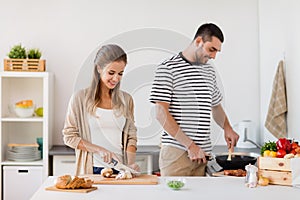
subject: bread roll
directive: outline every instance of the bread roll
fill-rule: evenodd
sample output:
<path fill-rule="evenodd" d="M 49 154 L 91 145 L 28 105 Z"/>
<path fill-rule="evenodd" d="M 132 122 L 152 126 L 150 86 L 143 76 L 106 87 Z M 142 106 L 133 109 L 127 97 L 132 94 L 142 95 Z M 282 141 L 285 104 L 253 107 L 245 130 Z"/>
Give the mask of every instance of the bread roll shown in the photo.
<path fill-rule="evenodd" d="M 80 178 L 76 176 L 72 179 L 73 178 L 69 175 L 65 175 L 57 178 L 56 185 L 55 183 L 56 188 L 61 189 L 78 189 L 82 188 L 86 189 L 87 188 L 91 188 L 92 186 L 92 181 L 88 179 L 88 180 L 83 179 L 85 178 Z"/>
<path fill-rule="evenodd" d="M 66 189 L 68 184 L 72 181 L 72 177 L 69 175 L 63 175 L 65 176 L 61 176 L 57 178 L 56 185 L 55 184 L 56 188 L 62 189 Z"/>

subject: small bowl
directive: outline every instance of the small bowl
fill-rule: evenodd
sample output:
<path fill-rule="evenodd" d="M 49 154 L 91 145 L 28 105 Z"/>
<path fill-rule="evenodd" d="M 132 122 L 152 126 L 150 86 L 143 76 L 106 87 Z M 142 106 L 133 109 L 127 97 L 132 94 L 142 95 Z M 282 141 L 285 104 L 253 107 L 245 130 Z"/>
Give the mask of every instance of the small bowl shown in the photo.
<path fill-rule="evenodd" d="M 186 180 L 185 178 L 177 177 L 170 177 L 166 178 L 166 183 L 169 188 L 175 190 L 181 190 L 186 184 Z"/>
<path fill-rule="evenodd" d="M 32 117 L 34 113 L 34 108 L 33 106 L 24 108 L 20 107 L 16 107 L 15 105 L 15 112 L 18 117 L 26 118 L 28 117 Z"/>

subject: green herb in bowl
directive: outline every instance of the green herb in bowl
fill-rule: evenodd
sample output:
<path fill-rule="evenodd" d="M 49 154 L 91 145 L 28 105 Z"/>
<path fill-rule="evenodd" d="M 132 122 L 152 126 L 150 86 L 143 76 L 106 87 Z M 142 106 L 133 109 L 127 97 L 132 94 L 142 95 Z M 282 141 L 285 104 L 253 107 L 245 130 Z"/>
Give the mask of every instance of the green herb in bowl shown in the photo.
<path fill-rule="evenodd" d="M 174 190 L 179 190 L 184 187 L 185 183 L 186 182 L 182 179 L 169 179 L 171 180 L 167 180 L 167 183 L 168 187 Z"/>

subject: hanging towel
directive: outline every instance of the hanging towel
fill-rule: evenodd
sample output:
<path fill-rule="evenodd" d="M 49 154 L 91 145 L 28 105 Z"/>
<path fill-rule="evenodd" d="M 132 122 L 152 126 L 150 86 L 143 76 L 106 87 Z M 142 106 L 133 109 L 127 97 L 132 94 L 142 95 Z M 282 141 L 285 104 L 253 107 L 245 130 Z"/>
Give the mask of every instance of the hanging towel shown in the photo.
<path fill-rule="evenodd" d="M 273 86 L 272 95 L 270 101 L 269 107 L 265 124 L 265 126 L 276 138 L 285 137 L 287 136 L 287 123 L 286 119 L 287 111 L 287 103 L 286 92 L 285 81 L 283 65 L 283 61 L 280 61 L 278 65 L 277 71 L 273 82 Z"/>

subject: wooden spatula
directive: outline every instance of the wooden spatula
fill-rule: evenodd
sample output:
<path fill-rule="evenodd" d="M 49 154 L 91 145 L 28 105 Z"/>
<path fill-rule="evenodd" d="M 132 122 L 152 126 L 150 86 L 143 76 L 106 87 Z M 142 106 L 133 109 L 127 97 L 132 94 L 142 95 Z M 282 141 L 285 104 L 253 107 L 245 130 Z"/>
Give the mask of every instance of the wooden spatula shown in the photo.
<path fill-rule="evenodd" d="M 232 153 L 231 149 L 228 149 L 228 154 L 227 161 L 231 161 Z"/>

